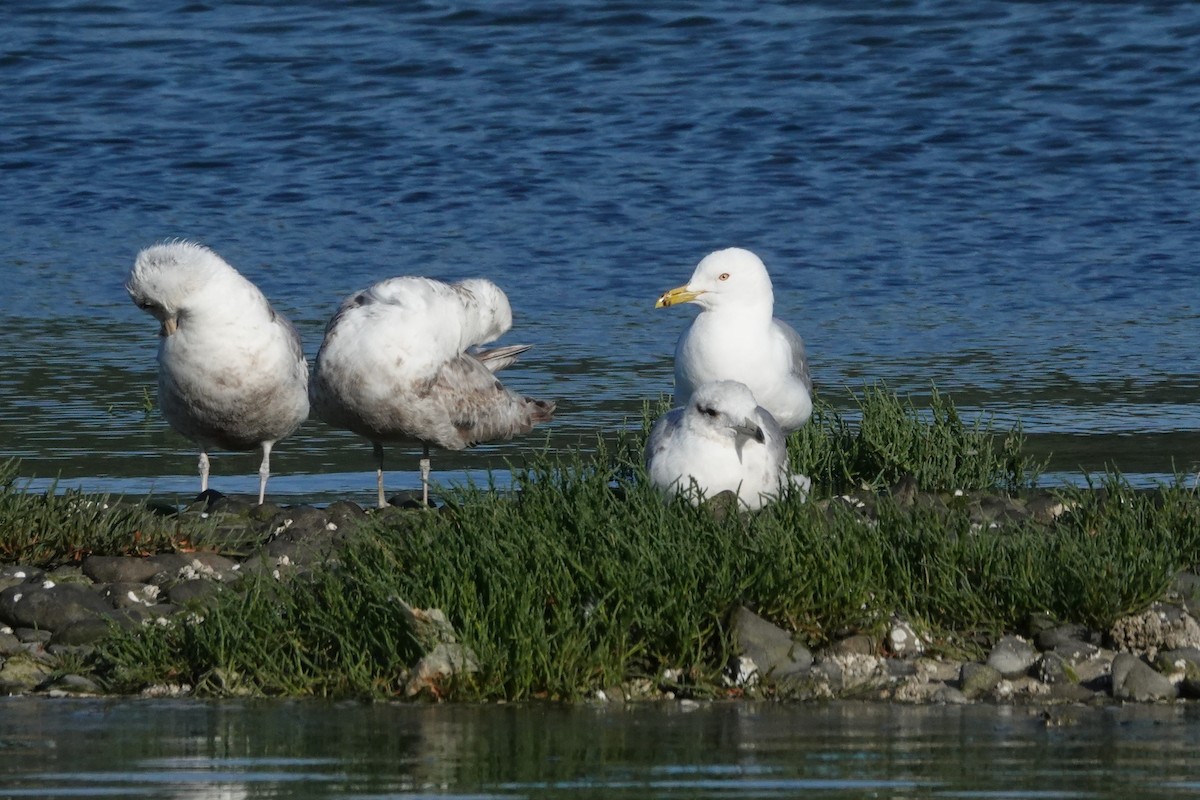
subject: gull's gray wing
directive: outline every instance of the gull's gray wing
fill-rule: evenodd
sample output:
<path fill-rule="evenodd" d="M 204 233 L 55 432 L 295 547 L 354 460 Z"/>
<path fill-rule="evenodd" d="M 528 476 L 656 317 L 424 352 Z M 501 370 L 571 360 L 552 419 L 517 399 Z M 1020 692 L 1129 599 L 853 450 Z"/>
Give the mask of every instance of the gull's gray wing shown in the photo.
<path fill-rule="evenodd" d="M 778 319 L 773 319 L 773 323 L 784 337 L 791 352 L 791 373 L 802 381 L 808 391 L 812 393 L 812 382 L 809 372 L 805 346 L 802 337 L 788 324 Z"/>

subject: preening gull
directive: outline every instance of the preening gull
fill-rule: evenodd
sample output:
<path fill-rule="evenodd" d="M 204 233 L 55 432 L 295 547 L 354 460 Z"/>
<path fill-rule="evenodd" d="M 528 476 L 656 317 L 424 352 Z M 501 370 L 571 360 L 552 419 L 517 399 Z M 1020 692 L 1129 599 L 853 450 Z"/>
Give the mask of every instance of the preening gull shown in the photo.
<path fill-rule="evenodd" d="M 747 386 L 734 381 L 716 381 L 703 384 L 692 393 L 687 405 L 673 409 L 658 419 L 652 429 L 645 448 L 646 466 L 651 483 L 667 496 L 679 493 L 685 495 L 693 504 L 727 490 L 734 492 L 748 509 L 757 510 L 780 495 L 791 483 L 807 493 L 810 483 L 806 477 L 789 474 L 784 433 L 770 413 L 760 406 Z"/>
<path fill-rule="evenodd" d="M 700 384 L 720 380 L 735 380 L 746 385 L 763 408 L 767 409 L 786 433 L 804 426 L 812 413 L 812 387 L 803 340 L 791 326 L 773 317 L 773 292 L 771 280 L 761 260 L 751 252 L 737 247 L 713 252 L 699 263 L 688 283 L 663 294 L 656 303 L 657 308 L 692 302 L 703 309 L 679 337 L 675 353 L 675 402 L 682 405 Z"/>
<path fill-rule="evenodd" d="M 387 506 L 383 485 L 383 442 L 420 442 L 423 446 L 421 469 L 424 503 L 428 505 L 429 445 L 452 450 L 528 432 L 537 423 L 551 420 L 556 404 L 522 396 L 505 388 L 493 373 L 513 362 L 528 346 L 512 346 L 468 352 L 469 348 L 492 342 L 512 326 L 512 311 L 505 293 L 485 278 L 449 284 L 423 277 L 404 276 L 384 280 L 347 298 L 329 323 L 315 363 L 309 391 L 314 414 L 332 426 L 352 431 L 372 441 L 377 464 L 378 506 Z"/>
<path fill-rule="evenodd" d="M 136 305 L 161 322 L 158 356 L 158 396 L 160 408 L 171 427 L 200 446 L 199 469 L 202 493 L 208 486 L 210 449 L 245 450 L 262 449 L 259 473 L 259 504 L 264 501 L 273 444 L 294 432 L 309 415 L 307 392 L 308 369 L 299 336 L 287 319 L 275 312 L 259 289 L 209 248 L 188 241 L 153 245 L 139 253 L 124 287 Z"/>

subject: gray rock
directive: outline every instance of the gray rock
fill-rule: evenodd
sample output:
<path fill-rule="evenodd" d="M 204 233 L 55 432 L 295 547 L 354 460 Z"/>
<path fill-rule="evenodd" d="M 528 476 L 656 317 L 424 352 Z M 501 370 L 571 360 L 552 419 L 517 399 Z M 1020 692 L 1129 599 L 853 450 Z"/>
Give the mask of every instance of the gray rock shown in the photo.
<path fill-rule="evenodd" d="M 946 705 L 957 705 L 969 703 L 970 701 L 964 692 L 952 686 L 942 684 L 937 687 L 930 698 L 930 702 Z"/>
<path fill-rule="evenodd" d="M 1049 651 L 1061 646 L 1084 642 L 1088 638 L 1089 632 L 1085 626 L 1078 624 L 1067 624 L 1050 627 L 1039 631 L 1034 637 L 1034 644 L 1040 651 Z"/>
<path fill-rule="evenodd" d="M 441 688 L 447 681 L 458 675 L 477 672 L 479 667 L 474 653 L 462 645 L 453 643 L 441 643 L 420 659 L 411 672 L 406 685 L 406 695 L 411 697 L 428 690 L 434 697 L 439 697 Z"/>
<path fill-rule="evenodd" d="M 897 657 L 906 658 L 914 658 L 924 653 L 924 643 L 911 624 L 902 619 L 893 619 L 885 641 L 888 651 Z"/>
<path fill-rule="evenodd" d="M 222 591 L 228 591 L 222 584 L 209 580 L 197 579 L 178 582 L 167 591 L 167 599 L 173 604 L 181 606 L 207 603 Z"/>
<path fill-rule="evenodd" d="M 334 525 L 338 531 L 350 530 L 366 521 L 369 517 L 366 511 L 358 504 L 347 501 L 337 501 L 329 505 L 325 510 L 326 517 L 329 523 Z"/>
<path fill-rule="evenodd" d="M 1179 598 L 1185 609 L 1193 615 L 1200 613 L 1200 575 L 1190 572 L 1181 572 L 1176 576 L 1171 589 Z"/>
<path fill-rule="evenodd" d="M 1143 702 L 1172 699 L 1176 698 L 1176 688 L 1168 678 L 1152 669 L 1139 658 L 1129 653 L 1118 653 L 1112 664 L 1112 696 L 1116 699 Z"/>
<path fill-rule="evenodd" d="M 1064 657 L 1053 650 L 1042 654 L 1036 665 L 1036 677 L 1042 682 L 1048 684 L 1079 683 L 1078 675 Z"/>
<path fill-rule="evenodd" d="M 95 682 L 84 676 L 72 674 L 67 674 L 42 684 L 39 688 L 49 691 L 51 696 L 94 695 L 103 693 L 101 689 Z"/>
<path fill-rule="evenodd" d="M 110 606 L 94 589 L 77 584 L 25 584 L 8 588 L 0 592 L 0 619 L 10 625 L 56 631 L 75 621 L 95 616 L 109 610 Z"/>
<path fill-rule="evenodd" d="M 106 584 L 149 584 L 153 576 L 162 571 L 161 562 L 155 558 L 123 556 L 90 556 L 82 563 L 83 573 L 97 583 Z"/>
<path fill-rule="evenodd" d="M 325 536 L 331 532 L 326 511 L 310 506 L 294 506 L 283 510 L 270 521 L 270 534 L 276 537 L 286 536 L 290 541 L 298 541 L 313 536 Z"/>
<path fill-rule="evenodd" d="M 1067 682 L 1050 684 L 1047 692 L 1043 697 L 1046 701 L 1064 703 L 1077 703 L 1088 702 L 1102 695 L 1080 684 Z"/>
<path fill-rule="evenodd" d="M 813 656 L 807 648 L 793 639 L 791 634 L 765 620 L 745 607 L 739 607 L 733 614 L 731 620 L 732 639 L 736 653 L 752 661 L 759 679 L 765 681 L 777 680 L 807 672 L 813 665 Z"/>
<path fill-rule="evenodd" d="M 1152 660 L 1160 649 L 1170 650 L 1200 647 L 1200 625 L 1181 606 L 1163 603 L 1156 603 L 1145 612 L 1117 619 L 1108 633 L 1115 649 L 1128 652 L 1143 652 Z"/>
<path fill-rule="evenodd" d="M 1034 648 L 1023 638 L 1015 636 L 1004 636 L 998 641 L 989 654 L 986 664 L 998 671 L 1003 677 L 1014 678 L 1027 674 L 1037 659 L 1037 654 Z"/>
<path fill-rule="evenodd" d="M 968 662 L 963 665 L 960 675 L 960 688 L 965 697 L 972 700 L 988 695 L 999 683 L 1003 677 L 997 669 L 988 665 L 974 662 Z"/>
<path fill-rule="evenodd" d="M 97 616 L 78 620 L 58 630 L 48 641 L 48 645 L 57 645 L 76 646 L 93 644 L 111 633 L 114 624 L 113 620 L 104 617 Z"/>
<path fill-rule="evenodd" d="M 23 652 L 30 652 L 30 645 L 41 645 L 47 643 L 54 633 L 49 630 L 35 628 L 19 627 L 14 630 L 15 635 L 23 645 Z"/>
<path fill-rule="evenodd" d="M 51 669 L 48 665 L 30 657 L 22 656 L 14 656 L 5 660 L 0 669 L 0 695 L 7 694 L 23 694 L 33 691 L 47 679 L 51 673 Z"/>
<path fill-rule="evenodd" d="M 1180 696 L 1191 699 L 1200 698 L 1200 649 L 1190 648 L 1186 649 L 1159 652 L 1155 660 L 1154 665 L 1157 671 L 1167 676 L 1173 683 L 1177 683 Z"/>
<path fill-rule="evenodd" d="M 0 634 L 0 657 L 7 657 L 24 651 L 24 648 L 17 636 L 12 633 L 4 632 Z"/>
<path fill-rule="evenodd" d="M 159 587 L 153 584 L 144 583 L 116 582 L 106 585 L 100 594 L 115 608 L 123 608 L 131 606 L 147 606 L 157 604 L 160 591 Z"/>
<path fill-rule="evenodd" d="M 874 655 L 878 652 L 874 638 L 865 634 L 857 634 L 838 641 L 830 645 L 827 652 L 831 655 Z"/>

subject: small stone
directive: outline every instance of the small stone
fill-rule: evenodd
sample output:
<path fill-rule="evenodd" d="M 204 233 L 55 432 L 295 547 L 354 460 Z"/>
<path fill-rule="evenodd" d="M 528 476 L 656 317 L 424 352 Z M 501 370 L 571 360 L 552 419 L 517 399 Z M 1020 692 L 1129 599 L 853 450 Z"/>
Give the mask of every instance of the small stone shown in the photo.
<path fill-rule="evenodd" d="M 1129 653 L 1118 653 L 1112 664 L 1112 696 L 1116 699 L 1143 702 L 1172 699 L 1176 698 L 1176 689 L 1173 683 L 1165 676 L 1155 671 L 1136 656 Z"/>
<path fill-rule="evenodd" d="M 1044 683 L 1050 684 L 1071 683 L 1078 683 L 1078 675 L 1064 658 L 1056 652 L 1052 651 L 1043 654 L 1037 662 L 1036 669 L 1037 678 Z"/>
<path fill-rule="evenodd" d="M 966 694 L 962 691 L 952 686 L 944 684 L 938 686 L 930 698 L 930 702 L 946 705 L 957 705 L 966 704 L 970 702 Z"/>
<path fill-rule="evenodd" d="M 894 655 L 903 658 L 920 656 L 924 651 L 924 643 L 910 623 L 900 619 L 895 619 L 887 635 L 887 643 L 889 651 Z"/>
<path fill-rule="evenodd" d="M 813 657 L 810 651 L 800 643 L 795 641 L 790 633 L 774 625 L 743 606 L 738 608 L 732 615 L 730 624 L 733 643 L 738 654 L 752 660 L 760 679 L 773 681 L 806 672 L 812 667 Z"/>
<path fill-rule="evenodd" d="M 1200 625 L 1181 606 L 1163 603 L 1156 603 L 1144 612 L 1118 619 L 1109 631 L 1109 636 L 1116 650 L 1137 653 L 1144 653 L 1152 660 L 1160 649 L 1170 650 L 1200 647 Z"/>
<path fill-rule="evenodd" d="M 856 634 L 840 640 L 830 645 L 827 652 L 831 655 L 877 655 L 877 647 L 874 638 L 865 634 Z"/>
<path fill-rule="evenodd" d="M 72 674 L 67 674 L 39 687 L 50 692 L 51 696 L 64 696 L 97 695 L 102 693 L 101 689 L 95 682 L 84 676 Z"/>
<path fill-rule="evenodd" d="M 443 643 L 438 645 L 418 661 L 414 667 L 406 684 L 406 695 L 412 697 L 424 691 L 428 691 L 436 697 L 440 697 L 441 688 L 446 681 L 460 674 L 477 672 L 479 668 L 476 658 L 470 650 L 459 644 Z"/>
<path fill-rule="evenodd" d="M 206 603 L 222 591 L 228 591 L 219 583 L 210 580 L 200 579 L 194 579 L 178 582 L 167 591 L 167 598 L 170 603 L 181 606 Z"/>
<path fill-rule="evenodd" d="M 122 608 L 134 605 L 148 606 L 157 603 L 160 590 L 158 586 L 147 583 L 116 582 L 107 585 L 102 594 L 114 608 Z"/>
<path fill-rule="evenodd" d="M 1036 661 L 1037 654 L 1033 647 L 1023 638 L 1015 636 L 1004 636 L 997 643 L 989 654 L 987 664 L 998 671 L 1003 677 L 1012 678 L 1025 675 Z"/>
<path fill-rule="evenodd" d="M 977 699 L 990 693 L 999 684 L 1003 677 L 999 671 L 991 666 L 974 662 L 968 662 L 963 665 L 960 674 L 960 688 L 963 694 L 969 699 Z"/>
<path fill-rule="evenodd" d="M 95 617 L 75 621 L 56 632 L 47 642 L 51 645 L 65 645 L 69 646 L 90 645 L 109 635 L 113 627 L 113 622 L 103 617 Z"/>
<path fill-rule="evenodd" d="M 49 631 L 55 631 L 77 620 L 98 615 L 109 610 L 109 606 L 97 592 L 88 587 L 76 584 L 57 584 L 50 588 L 45 588 L 39 585 L 26 584 L 9 588 L 0 593 L 0 619 L 9 625 L 36 628 Z"/>
<path fill-rule="evenodd" d="M 14 656 L 6 659 L 0 669 L 0 694 L 22 694 L 30 692 L 43 683 L 52 674 L 49 666 L 32 658 L 24 656 Z"/>

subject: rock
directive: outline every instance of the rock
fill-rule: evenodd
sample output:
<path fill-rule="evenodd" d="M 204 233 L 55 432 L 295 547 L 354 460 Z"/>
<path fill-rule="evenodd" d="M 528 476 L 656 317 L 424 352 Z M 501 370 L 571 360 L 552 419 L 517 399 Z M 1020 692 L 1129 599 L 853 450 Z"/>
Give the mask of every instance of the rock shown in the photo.
<path fill-rule="evenodd" d="M 874 655 L 878 652 L 874 638 L 865 634 L 856 634 L 831 644 L 827 651 L 829 655 Z"/>
<path fill-rule="evenodd" d="M 351 530 L 370 518 L 366 511 L 358 504 L 347 501 L 337 501 L 329 505 L 325 510 L 328 523 L 334 525 L 336 530 Z"/>
<path fill-rule="evenodd" d="M 1159 652 L 1154 663 L 1155 669 L 1177 685 L 1180 696 L 1191 699 L 1200 698 L 1200 649 L 1188 648 L 1188 649 Z"/>
<path fill-rule="evenodd" d="M 910 658 L 920 656 L 924 651 L 924 642 L 909 622 L 899 619 L 894 619 L 885 641 L 890 652 L 897 657 L 904 658 Z"/>
<path fill-rule="evenodd" d="M 1002 677 L 1013 678 L 1026 674 L 1036 661 L 1037 654 L 1033 647 L 1023 638 L 1016 636 L 1004 636 L 998 641 L 989 654 L 986 664 L 998 671 Z"/>
<path fill-rule="evenodd" d="M 1048 491 L 1036 491 L 1026 499 L 1026 509 L 1035 521 L 1046 525 L 1056 520 L 1072 508 L 1073 503 L 1064 500 L 1058 495 Z"/>
<path fill-rule="evenodd" d="M 1036 664 L 1036 677 L 1042 682 L 1048 684 L 1079 683 L 1078 675 L 1065 658 L 1056 652 L 1051 651 L 1043 654 Z"/>
<path fill-rule="evenodd" d="M 965 693 L 954 687 L 944 684 L 940 684 L 936 689 L 930 698 L 930 702 L 947 705 L 956 705 L 965 704 L 970 702 Z"/>
<path fill-rule="evenodd" d="M 792 635 L 755 614 L 743 606 L 733 613 L 730 623 L 733 646 L 737 654 L 750 660 L 754 666 L 753 672 L 762 681 L 776 681 L 790 676 L 806 673 L 813 665 L 813 656 L 808 649 L 793 639 Z"/>
<path fill-rule="evenodd" d="M 1109 631 L 1109 636 L 1116 650 L 1135 653 L 1143 652 L 1152 660 L 1160 649 L 1171 650 L 1200 647 L 1200 625 L 1181 606 L 1156 602 L 1151 608 L 1144 612 L 1118 619 Z"/>
<path fill-rule="evenodd" d="M 76 584 L 53 584 L 47 582 L 42 584 L 26 584 L 10 587 L 0 593 L 0 619 L 9 625 L 35 628 L 50 631 L 56 631 L 75 621 L 99 615 L 109 610 L 110 606 L 97 592 L 90 588 Z"/>
<path fill-rule="evenodd" d="M 84 676 L 72 674 L 67 674 L 43 684 L 39 688 L 47 690 L 52 697 L 59 696 L 96 695 L 103 692 L 95 682 Z"/>
<path fill-rule="evenodd" d="M 1085 626 L 1078 624 L 1068 624 L 1048 627 L 1038 631 L 1033 638 L 1035 646 L 1042 651 L 1049 651 L 1061 646 L 1085 642 L 1089 636 L 1089 631 Z"/>
<path fill-rule="evenodd" d="M 991 666 L 974 662 L 968 662 L 963 665 L 960 674 L 960 688 L 965 697 L 972 700 L 985 696 L 990 693 L 999 683 L 1003 677 L 997 669 Z"/>
<path fill-rule="evenodd" d="M 1176 697 L 1175 685 L 1165 676 L 1155 671 L 1135 655 L 1128 653 L 1118 653 L 1112 664 L 1112 695 L 1115 699 L 1142 702 L 1171 699 Z"/>
<path fill-rule="evenodd" d="M 880 689 L 887 687 L 892 682 L 888 669 L 888 660 L 877 656 L 852 655 L 835 655 L 824 658 L 811 668 L 824 676 L 834 696 L 840 697 L 869 695 Z M 803 677 L 804 672 L 794 673 L 794 677 Z"/>
<path fill-rule="evenodd" d="M 115 582 L 107 585 L 101 592 L 102 596 L 115 608 L 122 608 L 132 606 L 148 606 L 157 604 L 161 588 L 153 584 L 141 583 Z"/>
<path fill-rule="evenodd" d="M 173 605 L 184 606 L 206 603 L 223 591 L 227 591 L 222 584 L 210 580 L 198 579 L 179 581 L 167 591 L 167 598 Z"/>
<path fill-rule="evenodd" d="M 7 657 L 24 651 L 24 648 L 18 637 L 11 632 L 0 632 L 0 657 Z"/>
<path fill-rule="evenodd" d="M 406 695 L 412 697 L 424 691 L 428 691 L 436 697 L 440 697 L 445 682 L 460 674 L 477 672 L 479 668 L 474 654 L 462 645 L 450 643 L 441 643 L 419 660 L 411 672 L 405 688 Z"/>
<path fill-rule="evenodd" d="M 1043 698 L 1048 701 L 1063 703 L 1077 703 L 1088 702 L 1102 695 L 1086 687 L 1076 683 L 1056 683 L 1047 685 L 1047 691 Z"/>
<path fill-rule="evenodd" d="M 1172 590 L 1179 598 L 1185 610 L 1192 614 L 1200 613 L 1200 575 L 1190 572 L 1181 572 L 1175 578 L 1172 585 Z"/>
<path fill-rule="evenodd" d="M 51 673 L 51 668 L 47 665 L 27 656 L 18 655 L 7 658 L 0 668 L 0 695 L 7 694 L 23 694 L 33 691 L 47 679 Z"/>
<path fill-rule="evenodd" d="M 294 506 L 283 510 L 272 519 L 270 525 L 270 534 L 274 537 L 286 536 L 290 541 L 297 541 L 314 536 L 324 536 L 330 532 L 328 516 L 325 511 L 311 506 Z"/>
<path fill-rule="evenodd" d="M 48 641 L 48 645 L 64 645 L 69 646 L 90 645 L 109 635 L 114 627 L 114 621 L 104 617 L 97 616 L 89 618 L 78 620 L 58 630 Z"/>
<path fill-rule="evenodd" d="M 90 556 L 82 563 L 83 573 L 97 583 L 106 584 L 147 584 L 162 568 L 157 561 L 150 558 L 121 556 L 114 557 L 102 556 Z"/>

